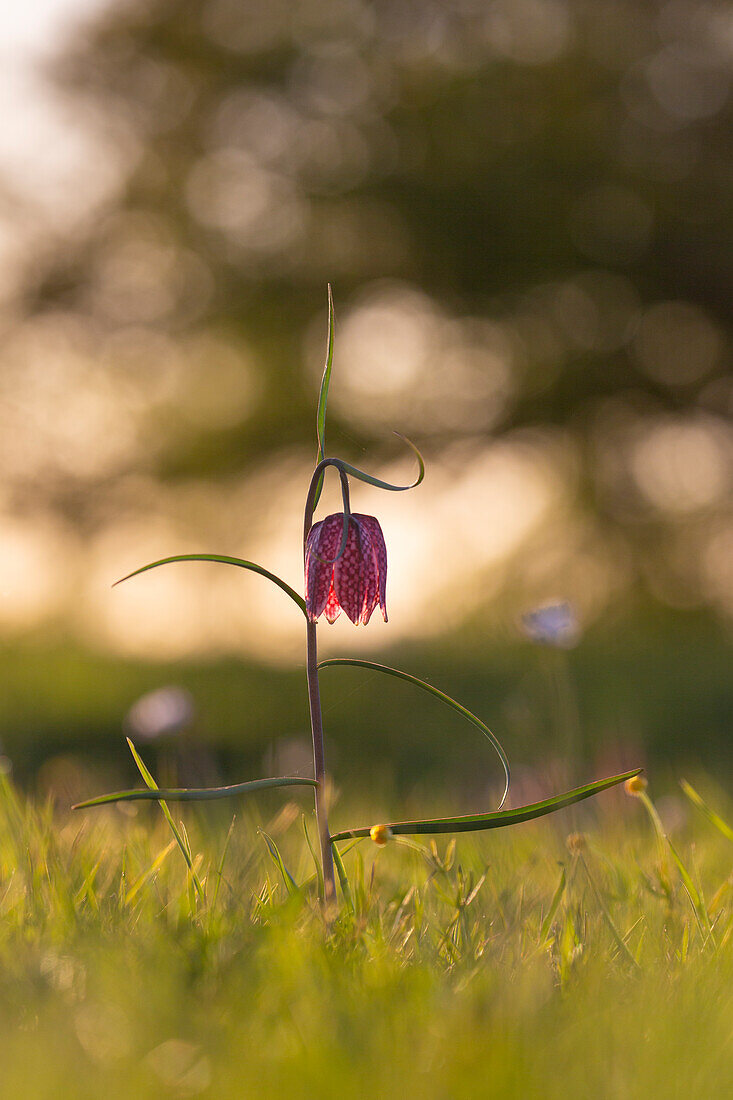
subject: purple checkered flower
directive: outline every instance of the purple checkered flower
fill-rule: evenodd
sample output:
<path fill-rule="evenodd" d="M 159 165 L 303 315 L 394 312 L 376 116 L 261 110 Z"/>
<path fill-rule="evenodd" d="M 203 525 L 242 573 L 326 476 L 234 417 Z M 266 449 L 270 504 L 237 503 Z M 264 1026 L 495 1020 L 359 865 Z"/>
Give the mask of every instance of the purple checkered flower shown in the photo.
<path fill-rule="evenodd" d="M 328 623 L 336 622 L 342 608 L 355 625 L 367 623 L 378 603 L 386 623 L 386 594 L 387 553 L 381 526 L 375 517 L 352 512 L 349 522 L 347 539 L 343 553 L 337 558 L 343 535 L 344 513 L 334 513 L 312 526 L 306 542 L 305 563 L 305 593 L 308 618 L 314 622 L 325 612 Z"/>

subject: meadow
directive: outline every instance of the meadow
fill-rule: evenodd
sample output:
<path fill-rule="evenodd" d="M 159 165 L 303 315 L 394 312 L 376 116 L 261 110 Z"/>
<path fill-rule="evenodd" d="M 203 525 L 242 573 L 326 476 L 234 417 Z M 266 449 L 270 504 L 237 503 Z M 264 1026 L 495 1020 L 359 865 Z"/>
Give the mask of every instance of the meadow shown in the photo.
<path fill-rule="evenodd" d="M 453 1098 L 488 1096 L 700 1097 L 733 1093 L 733 971 L 730 808 L 719 790 L 697 777 L 694 791 L 667 794 L 656 825 L 652 800 L 617 789 L 546 819 L 495 832 L 429 839 L 397 837 L 381 848 L 367 839 L 341 845 L 348 884 L 326 910 L 317 899 L 311 800 L 268 795 L 231 804 L 170 808 L 194 868 L 191 872 L 157 804 L 106 806 L 80 814 L 22 797 L 5 776 L 0 804 L 0 1056 L 3 1095 L 63 1098 L 110 1097 L 390 1097 Z"/>
<path fill-rule="evenodd" d="M 256 0 L 49 0 L 0 6 L 0 104 L 0 319 L 0 1100 L 164 1100 L 168 1097 L 410 1100 L 733 1097 L 733 757 L 731 753 L 733 233 L 733 23 L 723 0 L 537 0 L 260 3 Z M 188 802 L 161 801 L 160 787 L 187 786 Z M 570 797 L 579 783 L 596 784 L 587 802 Z M 99 794 L 137 785 L 134 801 Z M 137 774 L 122 735 L 140 748 Z M 626 791 L 627 768 L 645 777 Z M 558 812 L 538 818 L 536 798 Z"/>

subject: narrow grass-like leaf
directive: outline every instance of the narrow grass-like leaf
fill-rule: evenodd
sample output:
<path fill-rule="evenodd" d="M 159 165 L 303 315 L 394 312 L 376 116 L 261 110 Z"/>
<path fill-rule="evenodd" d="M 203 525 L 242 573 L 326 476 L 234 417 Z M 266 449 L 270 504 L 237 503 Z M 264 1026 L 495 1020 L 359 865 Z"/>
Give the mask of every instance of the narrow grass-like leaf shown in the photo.
<path fill-rule="evenodd" d="M 312 525 L 315 508 L 321 493 L 325 470 L 330 466 L 338 471 L 341 481 L 343 506 L 343 526 L 341 542 L 336 555 L 333 559 L 322 558 L 316 554 L 319 560 L 327 564 L 333 564 L 341 558 L 345 550 L 348 534 L 350 515 L 349 489 L 347 474 L 379 488 L 391 491 L 406 491 L 418 486 L 424 477 L 425 467 L 421 454 L 412 442 L 400 433 L 395 433 L 408 444 L 417 457 L 419 468 L 418 475 L 414 482 L 404 486 L 398 486 L 378 479 L 354 467 L 340 459 L 323 457 L 318 463 L 313 473 L 305 510 L 304 531 L 304 548 Z"/>
<path fill-rule="evenodd" d="M 561 876 L 555 891 L 547 913 L 542 923 L 540 934 L 540 944 L 544 945 L 547 940 L 552 924 L 558 909 L 565 890 L 566 882 L 566 870 L 564 865 L 561 866 Z"/>
<path fill-rule="evenodd" d="M 178 826 L 189 856 L 192 862 L 192 867 L 194 860 L 193 852 L 185 825 L 185 823 L 179 819 Z"/>
<path fill-rule="evenodd" d="M 277 845 L 273 838 L 264 830 L 260 828 L 259 831 L 266 843 L 271 857 L 282 877 L 287 890 L 290 896 L 294 896 L 300 893 L 300 889 L 295 879 L 287 868 Z"/>
<path fill-rule="evenodd" d="M 660 884 L 667 895 L 671 897 L 671 888 L 667 860 L 667 845 L 668 839 L 656 808 L 646 790 L 642 790 L 636 795 L 644 807 L 652 823 L 657 839 L 660 860 L 659 869 Z"/>
<path fill-rule="evenodd" d="M 324 885 L 323 874 L 321 864 L 317 855 L 308 830 L 306 817 L 304 813 L 302 816 L 302 825 L 305 838 L 307 845 L 314 863 L 317 882 L 317 888 L 319 900 L 324 897 Z"/>
<path fill-rule="evenodd" d="M 727 839 L 733 842 L 733 829 L 716 813 L 711 809 L 707 805 L 699 794 L 685 779 L 680 782 L 681 788 L 688 798 L 721 833 Z"/>
<path fill-rule="evenodd" d="M 175 822 L 165 801 L 161 798 L 159 789 L 156 782 L 139 755 L 131 739 L 127 738 L 127 743 L 142 777 L 150 790 L 156 792 L 161 810 L 167 821 L 182 853 L 192 878 L 196 892 L 200 900 L 204 901 L 204 892 L 203 887 L 195 870 L 189 847 L 181 832 Z"/>
<path fill-rule="evenodd" d="M 130 801 L 176 801 L 180 802 L 216 800 L 267 789 L 297 785 L 318 786 L 315 780 L 297 776 L 260 779 L 221 787 L 205 788 L 167 788 L 149 787 L 149 789 L 134 789 L 102 795 L 73 805 L 71 809 L 84 809 L 117 802 Z"/>
<path fill-rule="evenodd" d="M 101 864 L 101 859 L 98 859 L 93 865 L 86 874 L 82 883 L 74 896 L 74 905 L 78 907 L 85 898 L 96 914 L 100 912 L 99 904 L 95 890 L 95 880 Z M 5 894 L 0 901 L 0 912 L 2 912 L 4 904 L 5 898 L 10 889 L 13 880 L 14 872 L 9 876 L 8 885 Z M 173 840 L 170 845 L 174 845 Z"/>
<path fill-rule="evenodd" d="M 334 312 L 332 292 L 330 284 L 328 284 L 328 328 L 326 358 L 320 387 L 316 420 L 318 451 L 318 461 L 322 460 L 326 457 L 325 450 L 325 440 L 327 405 L 332 370 L 334 346 Z M 316 507 L 321 495 L 323 484 L 323 474 L 322 472 L 316 487 L 313 507 Z"/>
<path fill-rule="evenodd" d="M 606 905 L 599 889 L 585 859 L 580 854 L 579 861 L 584 869 L 600 910 L 619 951 L 631 965 L 636 972 L 640 970 L 639 964 L 631 952 L 616 926 Z"/>
<path fill-rule="evenodd" d="M 398 492 L 411 490 L 421 483 L 425 475 L 425 467 L 423 458 L 417 447 L 402 433 L 394 432 L 397 436 L 405 442 L 413 452 L 418 462 L 418 474 L 415 480 L 407 485 L 395 485 L 377 478 L 339 459 L 336 463 L 346 474 L 373 486 L 385 490 Z"/>
<path fill-rule="evenodd" d="M 195 561 L 212 562 L 233 565 L 252 571 L 270 580 L 289 596 L 298 606 L 302 612 L 306 614 L 305 600 L 290 586 L 276 575 L 255 563 L 243 559 L 223 555 L 203 554 L 182 554 L 164 558 L 148 564 L 135 570 L 116 581 L 113 587 L 145 572 L 170 563 Z"/>
<path fill-rule="evenodd" d="M 176 842 L 173 838 L 166 847 L 158 854 L 150 867 L 140 875 L 132 885 L 126 895 L 125 904 L 129 906 L 142 887 L 153 878 L 162 865 L 168 855 L 176 847 Z"/>
<path fill-rule="evenodd" d="M 215 910 L 219 894 L 222 879 L 225 860 L 233 833 L 237 815 L 233 815 L 227 834 L 217 868 L 215 889 L 211 905 L 211 911 Z"/>
<path fill-rule="evenodd" d="M 642 769 L 637 769 L 622 774 L 596 781 L 570 791 L 565 794 L 517 808 L 473 815 L 390 823 L 389 827 L 394 835 L 409 835 L 455 833 L 486 830 L 505 827 L 536 819 L 577 803 L 639 774 Z M 371 825 L 362 828 L 341 831 L 332 835 L 332 841 L 369 836 Z"/>
<path fill-rule="evenodd" d="M 486 724 L 465 707 L 437 688 L 413 675 L 375 662 L 353 658 L 330 658 L 319 663 L 319 669 L 335 665 L 360 667 L 387 674 L 412 684 L 432 695 L 457 712 L 477 727 L 490 742 L 497 753 L 504 769 L 505 783 L 503 794 L 499 804 L 499 810 L 503 805 L 507 796 L 510 780 L 510 770 L 508 760 L 501 744 Z"/>
<path fill-rule="evenodd" d="M 703 939 L 707 938 L 715 945 L 712 928 L 706 906 L 702 898 L 677 850 L 668 835 L 665 834 L 667 843 L 673 859 L 678 869 L 684 888 L 687 893 L 696 916 Z"/>
<path fill-rule="evenodd" d="M 352 894 L 346 871 L 341 854 L 338 849 L 332 838 L 332 849 L 333 857 L 343 897 L 350 914 L 354 914 L 355 910 Z"/>

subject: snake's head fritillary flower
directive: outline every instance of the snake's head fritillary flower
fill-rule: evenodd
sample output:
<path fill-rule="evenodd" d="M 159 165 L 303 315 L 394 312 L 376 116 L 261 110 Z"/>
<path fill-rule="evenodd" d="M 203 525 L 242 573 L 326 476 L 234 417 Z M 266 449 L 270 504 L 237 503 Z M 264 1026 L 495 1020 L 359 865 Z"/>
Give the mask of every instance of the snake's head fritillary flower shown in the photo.
<path fill-rule="evenodd" d="M 372 516 L 354 513 L 350 516 L 346 543 L 343 553 L 335 560 L 342 542 L 344 514 L 340 511 L 313 525 L 306 540 L 305 565 L 305 589 L 307 616 L 314 623 L 324 612 L 329 623 L 335 622 L 342 608 L 355 625 L 367 623 L 378 603 L 386 623 L 386 587 L 387 553 L 383 534 L 379 522 Z"/>

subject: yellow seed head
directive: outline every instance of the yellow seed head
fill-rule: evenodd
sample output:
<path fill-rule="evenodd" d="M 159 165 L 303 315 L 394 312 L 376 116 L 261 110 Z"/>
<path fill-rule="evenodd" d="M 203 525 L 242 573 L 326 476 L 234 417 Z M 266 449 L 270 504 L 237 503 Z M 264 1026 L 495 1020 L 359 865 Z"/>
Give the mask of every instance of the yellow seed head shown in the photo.
<path fill-rule="evenodd" d="M 645 791 L 648 785 L 647 781 L 642 775 L 638 775 L 626 780 L 624 786 L 625 790 L 628 795 L 635 796 Z"/>
<path fill-rule="evenodd" d="M 581 833 L 571 833 L 566 839 L 566 844 L 569 850 L 574 853 L 578 853 L 585 849 L 587 845 L 587 843 L 585 835 Z"/>
<path fill-rule="evenodd" d="M 379 846 L 384 846 L 392 836 L 392 831 L 388 825 L 380 824 L 371 827 L 370 832 L 370 836 L 373 842 Z"/>

